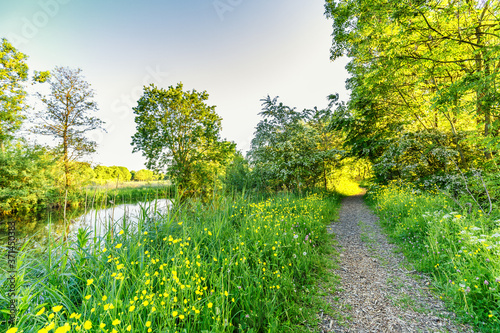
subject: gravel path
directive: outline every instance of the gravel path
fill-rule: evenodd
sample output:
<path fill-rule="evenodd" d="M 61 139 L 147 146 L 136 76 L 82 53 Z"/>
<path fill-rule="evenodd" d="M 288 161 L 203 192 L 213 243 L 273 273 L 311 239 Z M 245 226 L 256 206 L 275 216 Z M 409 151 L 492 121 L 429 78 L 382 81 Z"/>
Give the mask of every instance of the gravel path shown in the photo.
<path fill-rule="evenodd" d="M 337 313 L 335 318 L 321 314 L 320 332 L 473 332 L 469 327 L 454 323 L 453 314 L 445 310 L 443 302 L 429 291 L 430 280 L 414 271 L 409 271 L 403 267 L 404 257 L 393 252 L 394 246 L 389 244 L 377 223 L 378 219 L 363 202 L 361 195 L 344 198 L 338 220 L 329 226 L 329 232 L 336 234 L 340 256 L 339 268 L 334 272 L 341 277 L 340 290 L 326 299 Z"/>

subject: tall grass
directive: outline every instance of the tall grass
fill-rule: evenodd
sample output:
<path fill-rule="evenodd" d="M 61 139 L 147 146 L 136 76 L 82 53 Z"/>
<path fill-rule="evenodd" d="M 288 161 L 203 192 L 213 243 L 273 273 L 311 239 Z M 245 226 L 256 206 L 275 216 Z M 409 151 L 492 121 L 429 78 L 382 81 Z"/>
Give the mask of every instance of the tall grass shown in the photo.
<path fill-rule="evenodd" d="M 80 230 L 76 243 L 52 242 L 50 247 L 43 250 L 25 249 L 18 254 L 17 292 L 18 316 L 16 326 L 19 332 L 171 332 L 277 332 L 309 331 L 303 323 L 312 323 L 318 307 L 322 305 L 318 296 L 317 280 L 326 274 L 327 262 L 325 255 L 331 248 L 326 226 L 336 213 L 338 206 L 338 197 L 313 194 L 303 197 L 285 194 L 259 201 L 242 196 L 235 199 L 219 198 L 208 205 L 192 200 L 177 203 L 167 212 L 157 211 L 153 204 L 145 206 L 136 231 L 127 225 L 119 232 L 97 239 L 84 230 Z M 3 287 L 1 304 L 6 309 L 7 301 Z M 4 287 L 7 281 L 2 277 L 1 283 Z"/>
<path fill-rule="evenodd" d="M 370 191 L 369 200 L 377 210 L 383 225 L 400 247 L 407 258 L 414 264 L 416 269 L 432 275 L 435 280 L 441 298 L 445 299 L 462 317 L 465 321 L 473 323 L 481 330 L 487 332 L 500 332 L 500 223 L 499 216 L 487 216 L 481 211 L 476 209 L 469 214 L 467 211 L 459 211 L 448 198 L 437 192 L 424 192 L 410 186 L 403 188 L 392 186 L 383 186 Z"/>
<path fill-rule="evenodd" d="M 94 205 L 102 205 L 111 201 L 111 203 L 130 203 L 140 201 L 146 201 L 161 198 L 173 198 L 176 194 L 176 188 L 172 185 L 161 186 L 126 187 L 122 187 L 114 189 L 100 188 L 89 188 L 79 192 L 75 193 L 71 199 L 73 203 L 72 207 L 82 207 L 90 201 L 94 203 Z"/>

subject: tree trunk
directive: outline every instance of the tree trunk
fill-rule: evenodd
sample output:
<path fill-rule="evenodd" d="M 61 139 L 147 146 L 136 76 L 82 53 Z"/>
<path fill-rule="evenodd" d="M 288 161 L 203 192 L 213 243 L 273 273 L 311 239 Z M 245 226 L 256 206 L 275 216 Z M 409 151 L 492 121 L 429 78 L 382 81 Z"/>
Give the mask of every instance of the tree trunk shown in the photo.
<path fill-rule="evenodd" d="M 68 189 L 70 184 L 69 177 L 69 170 L 68 143 L 68 139 L 67 132 L 65 129 L 63 136 L 63 158 L 65 177 L 65 187 L 66 191 Z"/>
<path fill-rule="evenodd" d="M 323 159 L 323 167 L 324 183 L 325 191 L 327 191 L 327 184 L 326 169 L 325 162 Z"/>
<path fill-rule="evenodd" d="M 491 123 L 491 114 L 489 98 L 489 89 L 488 85 L 483 82 L 479 82 L 476 91 L 476 112 L 479 116 L 483 116 L 484 124 L 484 130 L 483 135 L 485 139 L 489 135 Z M 486 78 L 489 74 L 489 64 L 486 62 L 484 52 L 484 46 L 481 45 L 482 41 L 482 33 L 481 28 L 479 25 L 475 28 L 476 36 L 476 43 L 481 46 L 481 51 L 476 53 L 475 57 L 476 69 L 476 73 L 481 74 L 484 67 L 484 76 L 480 75 Z M 491 152 L 486 148 L 484 152 L 486 160 L 490 160 L 492 157 Z"/>

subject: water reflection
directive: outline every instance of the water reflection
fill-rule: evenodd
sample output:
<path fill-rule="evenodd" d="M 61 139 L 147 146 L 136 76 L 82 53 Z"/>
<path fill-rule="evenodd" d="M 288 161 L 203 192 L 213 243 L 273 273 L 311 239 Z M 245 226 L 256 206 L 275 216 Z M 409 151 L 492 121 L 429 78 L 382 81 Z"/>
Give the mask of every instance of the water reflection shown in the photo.
<path fill-rule="evenodd" d="M 158 215 L 166 213 L 168 209 L 171 205 L 171 201 L 167 199 L 158 199 L 150 202 L 141 202 L 134 204 L 124 204 L 118 205 L 105 209 L 93 209 L 76 219 L 73 219 L 69 225 L 68 232 L 69 235 L 76 235 L 79 228 L 91 230 L 91 237 L 95 236 L 100 237 L 113 227 L 115 233 L 125 228 L 133 230 L 137 227 L 137 222 L 141 217 L 148 218 L 153 218 Z"/>
<path fill-rule="evenodd" d="M 149 202 L 140 202 L 132 204 L 124 204 L 116 205 L 102 209 L 91 209 L 85 212 L 81 210 L 68 215 L 66 221 L 60 216 L 50 216 L 44 221 L 40 221 L 33 217 L 23 219 L 22 217 L 2 221 L 4 226 L 0 233 L 0 244 L 6 244 L 8 236 L 7 227 L 8 222 L 14 220 L 16 223 L 16 236 L 18 245 L 23 244 L 30 236 L 36 243 L 44 243 L 49 239 L 56 240 L 62 238 L 66 238 L 72 241 L 76 240 L 76 236 L 80 228 L 90 230 L 90 237 L 101 237 L 109 230 L 113 229 L 113 232 L 116 233 L 125 228 L 132 232 L 137 228 L 137 224 L 140 218 L 154 219 L 166 213 L 171 206 L 171 200 L 167 199 L 157 199 Z M 50 223 L 44 222 L 50 220 Z"/>

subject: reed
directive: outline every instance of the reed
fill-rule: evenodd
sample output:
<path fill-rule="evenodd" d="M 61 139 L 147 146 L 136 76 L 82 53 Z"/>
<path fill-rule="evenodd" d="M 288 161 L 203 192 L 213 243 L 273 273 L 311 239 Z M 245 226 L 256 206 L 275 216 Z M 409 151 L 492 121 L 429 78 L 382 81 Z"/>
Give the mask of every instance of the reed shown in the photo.
<path fill-rule="evenodd" d="M 114 234 L 109 231 L 100 237 L 92 236 L 88 230 L 79 230 L 76 241 L 64 242 L 51 239 L 47 248 L 25 247 L 18 256 L 18 332 L 63 332 L 67 330 L 85 332 L 230 332 L 308 332 L 307 323 L 313 324 L 320 307 L 326 309 L 319 296 L 318 281 L 327 277 L 331 261 L 326 256 L 332 251 L 331 236 L 326 231 L 326 225 L 335 217 L 339 204 L 338 195 L 311 194 L 300 197 L 289 193 L 276 195 L 260 200 L 246 194 L 234 197 L 218 197 L 208 204 L 194 199 L 184 200 L 174 196 L 172 207 L 167 211 L 159 211 L 153 202 L 142 205 L 140 218 L 136 227 L 123 221 L 123 228 Z M 0 301 L 3 309 L 7 298 L 2 297 Z M 94 193 L 92 200 L 98 201 L 99 195 Z M 111 223 L 110 230 L 117 226 Z"/>

